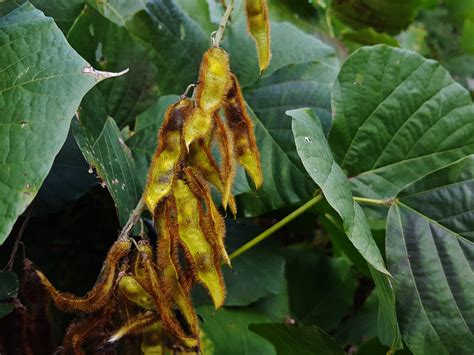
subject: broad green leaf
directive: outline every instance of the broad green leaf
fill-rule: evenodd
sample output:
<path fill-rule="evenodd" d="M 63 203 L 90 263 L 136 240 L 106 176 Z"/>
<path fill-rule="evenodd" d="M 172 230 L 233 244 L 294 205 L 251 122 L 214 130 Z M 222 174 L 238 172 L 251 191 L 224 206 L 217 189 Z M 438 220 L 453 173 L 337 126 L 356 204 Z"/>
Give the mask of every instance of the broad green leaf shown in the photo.
<path fill-rule="evenodd" d="M 90 5 L 101 13 L 104 17 L 118 25 L 124 26 L 127 20 L 136 13 L 141 10 L 145 8 L 146 0 L 86 0 Z"/>
<path fill-rule="evenodd" d="M 422 3 L 422 0 L 354 0 L 350 1 L 340 0 L 332 0 L 331 5 L 331 12 L 343 22 L 355 28 L 372 27 L 381 32 L 385 32 L 395 34 L 407 27 L 415 18 Z"/>
<path fill-rule="evenodd" d="M 381 254 L 372 236 L 363 211 L 359 205 L 353 201 L 349 183 L 343 171 L 335 161 L 325 137 L 319 120 L 311 109 L 300 109 L 287 112 L 293 119 L 292 126 L 298 153 L 307 172 L 319 187 L 327 201 L 343 220 L 343 226 L 347 236 L 366 261 L 376 269 L 387 274 Z"/>
<path fill-rule="evenodd" d="M 197 81 L 198 71 L 202 55 L 209 45 L 209 38 L 194 20 L 181 10 L 173 0 L 150 0 L 146 6 L 146 10 L 139 11 L 131 19 L 126 22 L 126 28 L 136 41 L 146 48 L 150 57 L 158 70 L 157 77 L 158 92 L 162 95 L 169 94 L 182 94 L 188 85 Z"/>
<path fill-rule="evenodd" d="M 85 97 L 79 113 L 79 120 L 73 120 L 74 135 L 86 159 L 95 170 L 113 197 L 121 225 L 125 224 L 141 196 L 142 187 L 138 177 L 135 177 L 136 171 L 135 164 L 130 150 L 124 142 L 119 129 L 113 119 L 107 115 L 103 98 L 98 90 L 94 90 Z"/>
<path fill-rule="evenodd" d="M 249 250 L 232 261 L 232 269 L 225 267 L 223 270 L 227 291 L 227 295 L 225 303 L 226 306 L 244 306 L 255 302 L 267 296 L 279 294 L 285 291 L 285 260 L 279 252 L 279 245 L 274 241 L 267 241 Z M 252 223 L 244 219 L 235 221 L 229 220 L 226 224 L 227 229 L 226 238 L 226 246 L 229 253 L 236 249 L 247 241 L 259 234 L 263 230 Z"/>
<path fill-rule="evenodd" d="M 275 351 L 270 343 L 248 330 L 248 325 L 252 323 L 260 323 L 269 322 L 268 318 L 260 314 L 241 308 L 222 308 L 216 311 L 213 306 L 202 306 L 197 308 L 197 312 L 202 318 L 203 322 L 199 325 L 207 337 L 212 342 L 212 346 L 214 350 L 213 354 L 240 355 L 266 355 L 275 354 Z M 202 354 L 206 355 L 211 354 L 204 349 Z"/>
<path fill-rule="evenodd" d="M 53 18 L 57 26 L 65 33 L 72 25 L 84 7 L 84 0 L 8 0 L 0 1 L 0 16 L 6 15 L 9 12 L 27 2 L 31 3 L 35 7 L 43 12 L 45 15 Z"/>
<path fill-rule="evenodd" d="M 350 30 L 342 32 L 342 37 L 344 41 L 350 41 L 358 43 L 362 45 L 366 45 L 385 44 L 390 45 L 395 47 L 399 47 L 399 43 L 395 38 L 390 36 L 385 33 L 381 33 L 377 32 L 371 28 L 366 28 L 358 30 Z"/>
<path fill-rule="evenodd" d="M 126 126 L 133 123 L 137 115 L 147 109 L 158 96 L 158 89 L 156 85 L 157 73 L 155 66 L 151 62 L 144 48 L 133 40 L 125 28 L 119 26 L 103 17 L 95 9 L 88 8 L 87 11 L 83 11 L 68 34 L 68 40 L 74 48 L 96 68 L 105 71 L 119 71 L 129 68 L 128 74 L 112 81 L 105 81 L 97 86 L 106 100 L 106 106 L 110 115 L 121 129 Z"/>
<path fill-rule="evenodd" d="M 406 185 L 441 167 L 474 152 L 474 107 L 468 92 L 460 85 L 456 83 L 442 66 L 433 60 L 428 60 L 413 52 L 380 45 L 360 49 L 350 56 L 344 64 L 333 89 L 332 104 L 334 112 L 334 122 L 329 137 L 329 141 L 336 160 L 349 177 L 355 193 L 362 196 L 376 198 L 393 198 Z"/>
<path fill-rule="evenodd" d="M 473 273 L 474 259 L 474 201 L 471 196 L 474 189 L 474 155 L 464 159 L 437 171 L 410 185 L 401 191 L 396 202 L 390 209 L 387 224 L 387 234 L 386 247 L 388 268 L 395 277 L 395 285 L 398 317 L 403 338 L 412 352 L 416 354 L 470 354 L 474 346 L 474 277 Z"/>
<path fill-rule="evenodd" d="M 377 323 L 376 330 L 379 338 L 385 345 L 390 346 L 394 349 L 398 349 L 402 347 L 400 333 L 397 321 L 395 302 L 395 295 L 391 279 L 384 274 L 376 270 L 365 261 L 360 253 L 354 247 L 346 237 L 339 222 L 329 215 L 326 215 L 320 220 L 330 233 L 331 240 L 334 245 L 339 246 L 355 265 L 359 267 L 367 276 L 371 276 L 375 283 L 377 292 L 376 293 L 379 300 L 378 305 Z"/>
<path fill-rule="evenodd" d="M 49 171 L 56 155 L 65 141 L 71 120 L 84 94 L 95 85 L 97 81 L 104 77 L 101 73 L 96 72 L 69 46 L 61 32 L 51 18 L 45 17 L 41 11 L 37 10 L 30 4 L 25 4 L 0 19 L 0 103 L 0 166 L 0 195 L 2 199 L 0 211 L 0 244 L 5 240 L 18 216 L 25 210 L 36 194 Z"/>
<path fill-rule="evenodd" d="M 10 313 L 15 309 L 15 305 L 11 303 L 0 303 L 0 319 L 4 317 Z"/>
<path fill-rule="evenodd" d="M 287 251 L 286 275 L 288 282 L 288 292 L 291 312 L 300 324 L 309 325 L 315 324 L 329 332 L 335 329 L 343 318 L 350 312 L 353 302 L 353 297 L 356 287 L 356 280 L 349 261 L 344 258 L 328 258 L 324 253 L 313 248 L 294 246 Z"/>
<path fill-rule="evenodd" d="M 345 353 L 332 338 L 319 328 L 315 326 L 298 327 L 279 323 L 267 323 L 265 324 L 251 324 L 249 328 L 254 332 L 271 341 L 275 348 L 278 355 L 291 355 L 295 354 L 302 355 L 320 354 L 331 355 L 342 355 Z"/>

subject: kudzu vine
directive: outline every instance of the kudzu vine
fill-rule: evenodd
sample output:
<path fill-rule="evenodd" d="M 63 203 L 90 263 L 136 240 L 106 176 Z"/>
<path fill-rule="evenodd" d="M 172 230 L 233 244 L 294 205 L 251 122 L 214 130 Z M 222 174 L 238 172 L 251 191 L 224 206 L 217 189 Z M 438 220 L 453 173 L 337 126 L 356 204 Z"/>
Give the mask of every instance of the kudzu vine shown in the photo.
<path fill-rule="evenodd" d="M 191 298 L 191 289 L 198 282 L 208 291 L 216 309 L 224 305 L 226 293 L 221 265 L 231 263 L 224 244 L 225 230 L 224 220 L 213 200 L 210 185 L 214 186 L 220 193 L 222 206 L 236 216 L 237 208 L 232 192 L 237 163 L 241 165 L 252 179 L 257 190 L 263 183 L 263 175 L 252 121 L 248 114 L 237 77 L 231 72 L 229 55 L 220 45 L 225 27 L 233 7 L 231 2 L 224 15 L 218 30 L 212 34 L 212 46 L 204 53 L 199 71 L 199 79 L 191 99 L 185 92 L 178 101 L 168 107 L 158 138 L 158 145 L 152 160 L 143 197 L 105 259 L 103 268 L 93 288 L 82 298 L 57 290 L 40 270 L 35 271 L 59 310 L 80 315 L 69 325 L 64 341 L 64 351 L 81 354 L 86 341 L 94 340 L 97 348 L 115 346 L 124 336 L 141 335 L 141 349 L 144 354 L 159 353 L 200 352 L 202 334 Z M 267 5 L 264 0 L 247 0 L 246 9 L 249 31 L 256 41 L 260 71 L 264 71 L 270 63 L 270 31 Z M 129 233 L 145 208 L 152 214 L 158 237 L 155 247 L 143 234 L 139 243 L 129 238 Z M 217 159 L 212 152 L 217 150 L 220 154 Z"/>

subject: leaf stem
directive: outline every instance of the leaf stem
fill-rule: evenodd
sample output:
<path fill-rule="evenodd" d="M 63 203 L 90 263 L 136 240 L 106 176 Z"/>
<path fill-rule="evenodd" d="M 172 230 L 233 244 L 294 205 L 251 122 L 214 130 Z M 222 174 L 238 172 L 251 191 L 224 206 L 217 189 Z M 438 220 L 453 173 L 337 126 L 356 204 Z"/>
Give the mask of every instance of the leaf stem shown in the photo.
<path fill-rule="evenodd" d="M 235 258 L 264 240 L 280 229 L 294 219 L 300 215 L 320 201 L 323 197 L 321 193 L 318 193 L 317 195 L 303 205 L 272 226 L 236 250 L 229 256 L 231 260 Z"/>
<path fill-rule="evenodd" d="M 123 240 L 128 238 L 131 231 L 134 226 L 138 221 L 139 220 L 141 215 L 145 209 L 145 205 L 143 196 L 142 196 L 137 204 L 135 208 L 131 213 L 128 220 L 118 236 L 118 240 Z"/>
<path fill-rule="evenodd" d="M 361 204 L 369 205 L 390 207 L 395 201 L 394 199 L 373 199 L 361 197 L 355 197 L 354 195 L 353 200 Z"/>
<path fill-rule="evenodd" d="M 231 14 L 234 7 L 234 1 L 236 0 L 231 0 L 224 13 L 221 19 L 218 30 L 215 33 L 212 40 L 212 45 L 215 47 L 219 47 L 222 41 L 225 29 L 226 26 L 229 20 Z"/>

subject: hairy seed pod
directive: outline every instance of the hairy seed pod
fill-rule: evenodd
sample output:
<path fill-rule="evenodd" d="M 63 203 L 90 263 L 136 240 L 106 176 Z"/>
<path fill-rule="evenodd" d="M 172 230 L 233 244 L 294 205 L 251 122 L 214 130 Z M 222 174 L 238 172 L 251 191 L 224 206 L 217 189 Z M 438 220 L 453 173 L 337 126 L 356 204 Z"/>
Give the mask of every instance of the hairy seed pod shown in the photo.
<path fill-rule="evenodd" d="M 198 328 L 197 319 L 189 293 L 185 291 L 181 284 L 180 277 L 177 244 L 171 240 L 171 234 L 169 230 L 172 225 L 167 223 L 169 216 L 167 209 L 167 200 L 165 203 L 159 206 L 155 212 L 155 224 L 159 234 L 159 238 L 157 244 L 157 265 L 161 272 L 161 282 L 164 295 L 175 302 L 181 311 L 189 326 L 191 333 L 196 337 L 198 333 Z"/>
<path fill-rule="evenodd" d="M 120 259 L 128 254 L 131 244 L 130 240 L 121 240 L 114 243 L 109 251 L 104 263 L 102 270 L 92 290 L 87 293 L 85 297 L 78 297 L 74 295 L 57 291 L 54 287 L 42 272 L 36 271 L 43 285 L 48 291 L 57 307 L 61 310 L 67 312 L 79 312 L 90 313 L 96 311 L 104 306 L 110 299 L 113 293 L 112 290 L 115 283 L 116 273 Z"/>
<path fill-rule="evenodd" d="M 230 87 L 230 74 L 229 55 L 221 48 L 214 47 L 207 50 L 204 54 L 200 66 L 198 87 L 196 89 L 196 104 L 207 112 L 215 113 L 220 108 Z"/>
<path fill-rule="evenodd" d="M 123 337 L 128 335 L 139 334 L 145 332 L 150 325 L 158 321 L 158 316 L 155 312 L 151 311 L 146 311 L 148 312 L 141 313 L 130 319 L 116 331 L 112 335 L 108 340 L 109 343 L 113 343 L 117 341 Z"/>
<path fill-rule="evenodd" d="M 222 194 L 222 203 L 225 209 L 228 203 L 231 210 L 235 217 L 237 211 L 234 199 L 232 195 L 232 187 L 236 172 L 236 163 L 234 151 L 234 144 L 232 135 L 229 129 L 219 117 L 216 121 L 216 126 L 215 135 L 218 143 L 221 159 L 220 173 L 224 184 L 224 191 Z"/>
<path fill-rule="evenodd" d="M 246 0 L 246 6 L 247 26 L 256 43 L 257 48 L 260 72 L 263 72 L 268 66 L 270 62 L 271 56 L 270 33 L 270 27 L 268 11 L 266 0 Z"/>
<path fill-rule="evenodd" d="M 120 290 L 125 297 L 130 301 L 136 304 L 145 309 L 150 310 L 155 309 L 155 305 L 151 296 L 144 289 L 138 281 L 132 276 L 126 275 L 121 278 L 118 284 Z"/>
<path fill-rule="evenodd" d="M 184 123 L 192 109 L 193 104 L 190 99 L 185 98 L 170 106 L 165 114 L 165 118 L 158 137 L 158 146 L 150 165 L 147 182 L 144 194 L 145 202 L 150 212 L 152 213 L 162 198 L 168 194 L 171 189 L 175 172 L 181 158 L 184 153 L 181 141 L 181 136 Z"/>
<path fill-rule="evenodd" d="M 211 193 L 207 185 L 201 176 L 200 176 L 190 167 L 185 168 L 186 179 L 192 191 L 196 198 L 202 198 L 206 208 L 205 220 L 201 223 L 205 235 L 211 237 L 209 238 L 215 246 L 215 252 L 218 256 L 217 261 L 218 265 L 223 262 L 231 267 L 231 263 L 224 245 L 225 227 L 224 219 L 222 218 L 212 199 Z"/>
<path fill-rule="evenodd" d="M 63 341 L 64 353 L 68 354 L 71 353 L 75 355 L 80 355 L 85 354 L 81 346 L 85 343 L 94 338 L 97 338 L 104 330 L 104 328 L 108 327 L 112 321 L 112 316 L 116 309 L 117 304 L 114 300 L 110 300 L 102 309 L 83 318 L 73 320 L 68 327 Z"/>
<path fill-rule="evenodd" d="M 202 208 L 198 200 L 184 180 L 178 179 L 174 182 L 173 191 L 175 202 L 180 239 L 185 251 L 187 257 L 191 265 L 194 269 L 197 280 L 207 289 L 214 303 L 216 309 L 223 305 L 225 297 L 225 289 L 222 274 L 220 267 L 216 267 L 214 257 L 214 250 L 205 237 L 201 228 L 200 219 Z"/>
<path fill-rule="evenodd" d="M 233 85 L 229 91 L 225 106 L 225 116 L 227 120 L 229 129 L 233 136 L 233 140 L 235 149 L 236 157 L 239 162 L 245 169 L 252 179 L 257 189 L 263 184 L 263 177 L 260 159 L 260 154 L 256 142 L 253 125 L 252 121 L 248 114 L 240 87 L 236 77 L 232 75 Z"/>
<path fill-rule="evenodd" d="M 198 339 L 187 336 L 175 316 L 169 300 L 164 296 L 160 287 L 160 282 L 158 274 L 153 264 L 151 259 L 145 258 L 144 261 L 144 271 L 147 278 L 149 287 L 146 290 L 152 297 L 155 303 L 156 308 L 159 312 L 162 323 L 166 331 L 168 331 L 187 347 L 192 348 L 198 345 Z"/>
<path fill-rule="evenodd" d="M 153 251 L 151 246 L 149 242 L 145 240 L 140 240 L 138 244 L 138 248 L 136 257 L 134 261 L 133 272 L 136 279 L 140 285 L 147 285 L 148 281 L 145 275 L 144 270 L 143 261 L 145 258 L 153 259 Z"/>
<path fill-rule="evenodd" d="M 164 342 L 164 331 L 163 327 L 160 322 L 155 322 L 147 327 L 146 331 L 142 334 L 141 350 L 144 355 L 158 355 L 173 354 L 172 350 L 169 352 L 165 349 Z"/>
<path fill-rule="evenodd" d="M 190 113 L 188 118 L 185 123 L 184 128 L 184 139 L 186 148 L 189 152 L 189 147 L 191 143 L 199 139 L 203 139 L 208 140 L 213 126 L 214 113 L 205 110 L 199 107 L 195 107 Z"/>
<path fill-rule="evenodd" d="M 214 158 L 208 145 L 202 140 L 197 141 L 192 144 L 187 158 L 188 164 L 199 170 L 200 172 L 206 180 L 215 186 L 222 196 L 222 204 L 225 209 L 229 203 L 231 211 L 235 216 L 236 212 L 236 208 L 235 201 L 232 195 L 226 197 L 225 178 L 221 172 L 217 163 Z"/>

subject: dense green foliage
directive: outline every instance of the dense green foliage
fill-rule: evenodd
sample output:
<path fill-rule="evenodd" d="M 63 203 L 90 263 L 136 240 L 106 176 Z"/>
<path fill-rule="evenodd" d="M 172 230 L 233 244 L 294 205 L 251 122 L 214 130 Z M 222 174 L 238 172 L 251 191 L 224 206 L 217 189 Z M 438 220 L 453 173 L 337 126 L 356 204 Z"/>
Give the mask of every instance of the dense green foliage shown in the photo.
<path fill-rule="evenodd" d="M 270 1 L 272 59 L 269 68 L 260 76 L 254 41 L 248 35 L 241 1 L 237 0 L 222 46 L 230 54 L 231 66 L 241 84 L 261 153 L 264 184 L 258 191 L 242 169 L 238 170 L 234 190 L 239 212 L 236 220 L 226 217 L 228 254 L 238 250 L 231 269 L 223 269 L 228 293 L 225 306 L 215 312 L 205 291 L 192 294 L 205 334 L 203 354 L 384 354 L 471 354 L 474 347 L 474 67 L 474 2 L 470 0 L 368 0 Z M 100 269 L 100 261 L 141 197 L 165 110 L 197 77 L 202 53 L 208 48 L 210 35 L 218 26 L 223 8 L 219 0 L 41 0 L 21 1 L 0 1 L 0 237 L 2 264 L 6 265 L 0 277 L 0 353 L 21 349 L 22 336 L 6 338 L 22 327 L 20 303 L 32 312 L 46 306 L 20 284 L 26 277 L 20 264 L 24 254 L 51 275 L 63 291 L 86 292 Z M 37 317 L 33 329 L 49 329 L 50 339 L 35 339 L 36 352 L 44 354 L 47 344 L 60 344 L 67 319 L 55 312 L 52 320 Z M 242 252 L 241 246 L 261 233 L 272 238 Z M 144 222 L 151 239 L 156 234 L 147 214 Z M 278 231 L 264 231 L 282 219 Z M 130 71 L 119 77 L 112 76 L 126 68 Z"/>

